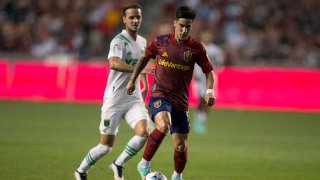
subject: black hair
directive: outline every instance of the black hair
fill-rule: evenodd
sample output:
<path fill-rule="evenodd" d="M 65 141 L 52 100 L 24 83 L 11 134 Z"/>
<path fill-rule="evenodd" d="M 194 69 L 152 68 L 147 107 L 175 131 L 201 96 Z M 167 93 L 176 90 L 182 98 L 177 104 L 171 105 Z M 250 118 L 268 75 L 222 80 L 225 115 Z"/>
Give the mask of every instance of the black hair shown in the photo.
<path fill-rule="evenodd" d="M 180 6 L 176 11 L 176 19 L 183 18 L 187 19 L 191 19 L 194 20 L 196 16 L 195 10 L 192 7 L 188 6 Z"/>
<path fill-rule="evenodd" d="M 124 7 L 123 8 L 123 14 L 125 17 L 126 10 L 131 9 L 142 9 L 142 6 L 140 4 L 136 3 L 130 3 L 132 4 L 128 4 Z"/>

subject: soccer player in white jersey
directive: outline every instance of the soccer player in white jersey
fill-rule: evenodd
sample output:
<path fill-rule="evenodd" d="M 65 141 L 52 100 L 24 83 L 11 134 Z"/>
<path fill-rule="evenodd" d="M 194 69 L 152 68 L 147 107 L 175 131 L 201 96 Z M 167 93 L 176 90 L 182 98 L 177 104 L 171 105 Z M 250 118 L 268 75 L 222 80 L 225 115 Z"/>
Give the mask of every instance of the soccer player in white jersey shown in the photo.
<path fill-rule="evenodd" d="M 194 120 L 193 125 L 195 132 L 201 134 L 205 134 L 207 131 L 206 124 L 208 113 L 208 108 L 206 105 L 205 97 L 206 95 L 206 84 L 205 77 L 203 73 L 201 68 L 197 65 L 195 65 L 194 72 L 194 76 L 195 84 L 200 101 L 199 105 L 198 106 L 194 112 Z M 212 30 L 208 29 L 204 29 L 206 30 L 201 31 L 199 37 L 200 35 L 200 41 L 203 45 L 207 51 L 208 56 L 215 68 L 220 68 L 223 66 L 225 57 L 224 52 L 220 47 L 213 43 L 213 34 Z M 217 78 L 215 78 L 215 82 L 214 83 L 215 89 L 217 89 Z M 217 99 L 217 91 L 215 95 Z"/>
<path fill-rule="evenodd" d="M 123 8 L 123 21 L 125 25 L 125 30 L 115 36 L 111 42 L 108 57 L 109 64 L 111 69 L 104 95 L 104 99 L 101 116 L 101 120 L 99 128 L 100 132 L 100 137 L 99 144 L 91 149 L 90 150 L 74 173 L 77 180 L 86 180 L 88 171 L 98 160 L 111 151 L 116 137 L 121 119 L 125 119 L 128 125 L 132 128 L 135 135 L 130 139 L 125 148 L 118 158 L 110 164 L 109 168 L 113 171 L 115 180 L 123 180 L 123 164 L 126 162 L 139 152 L 144 146 L 148 136 L 147 123 L 149 116 L 143 100 L 147 92 L 148 88 L 146 73 L 152 73 L 154 69 L 145 69 L 143 74 L 141 76 L 144 88 L 140 91 L 140 84 L 139 80 L 135 85 L 137 90 L 133 96 L 126 94 L 126 86 L 134 69 L 134 67 L 138 59 L 144 51 L 146 46 L 146 39 L 137 34 L 141 24 L 142 18 L 141 5 L 134 3 L 136 4 L 130 4 Z"/>

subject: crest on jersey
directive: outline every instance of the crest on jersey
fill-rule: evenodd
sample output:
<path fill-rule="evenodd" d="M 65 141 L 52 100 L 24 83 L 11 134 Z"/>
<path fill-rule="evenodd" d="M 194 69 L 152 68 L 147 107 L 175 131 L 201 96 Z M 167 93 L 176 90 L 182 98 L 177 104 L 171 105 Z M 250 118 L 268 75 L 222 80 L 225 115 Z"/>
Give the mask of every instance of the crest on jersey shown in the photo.
<path fill-rule="evenodd" d="M 110 119 L 104 119 L 104 125 L 107 129 L 110 125 Z"/>
<path fill-rule="evenodd" d="M 189 51 L 184 52 L 184 60 L 185 62 L 189 62 L 190 61 L 192 57 L 192 53 L 188 50 Z"/>
<path fill-rule="evenodd" d="M 159 108 L 160 107 L 162 103 L 161 100 L 157 100 L 159 101 L 155 101 L 153 104 L 153 105 L 155 108 Z"/>

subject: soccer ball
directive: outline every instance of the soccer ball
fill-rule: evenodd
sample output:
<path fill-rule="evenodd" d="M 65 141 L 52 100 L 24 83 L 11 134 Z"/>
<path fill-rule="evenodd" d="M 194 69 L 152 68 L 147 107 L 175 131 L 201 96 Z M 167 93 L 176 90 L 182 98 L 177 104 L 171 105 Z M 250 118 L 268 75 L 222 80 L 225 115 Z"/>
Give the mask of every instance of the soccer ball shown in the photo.
<path fill-rule="evenodd" d="M 145 180 L 167 180 L 166 176 L 162 173 L 157 171 L 153 172 L 152 172 L 148 174 L 147 175 L 145 178 Z"/>

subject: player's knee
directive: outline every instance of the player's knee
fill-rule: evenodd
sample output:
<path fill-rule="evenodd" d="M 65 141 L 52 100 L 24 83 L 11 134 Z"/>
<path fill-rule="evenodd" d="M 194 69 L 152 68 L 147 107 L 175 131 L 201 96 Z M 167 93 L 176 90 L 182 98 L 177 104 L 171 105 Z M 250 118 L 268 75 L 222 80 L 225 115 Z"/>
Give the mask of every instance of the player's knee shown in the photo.
<path fill-rule="evenodd" d="M 175 146 L 175 150 L 179 152 L 185 152 L 187 148 L 188 147 L 184 144 L 180 144 Z"/>
<path fill-rule="evenodd" d="M 168 124 L 164 123 L 159 123 L 161 124 L 157 124 L 157 129 L 161 132 L 165 134 L 167 134 L 169 130 L 170 126 Z"/>
<path fill-rule="evenodd" d="M 147 129 L 145 130 L 144 130 L 136 134 L 137 135 L 144 138 L 148 138 L 149 134 Z"/>
<path fill-rule="evenodd" d="M 171 125 L 170 126 L 170 121 L 168 119 L 164 118 L 160 118 L 156 120 L 156 126 L 159 131 L 165 134 L 167 134 L 169 130 Z"/>
<path fill-rule="evenodd" d="M 149 134 L 148 131 L 148 123 L 147 125 L 146 121 L 140 121 L 139 124 L 138 122 L 134 128 L 134 133 L 139 136 L 142 137 L 147 138 Z"/>

